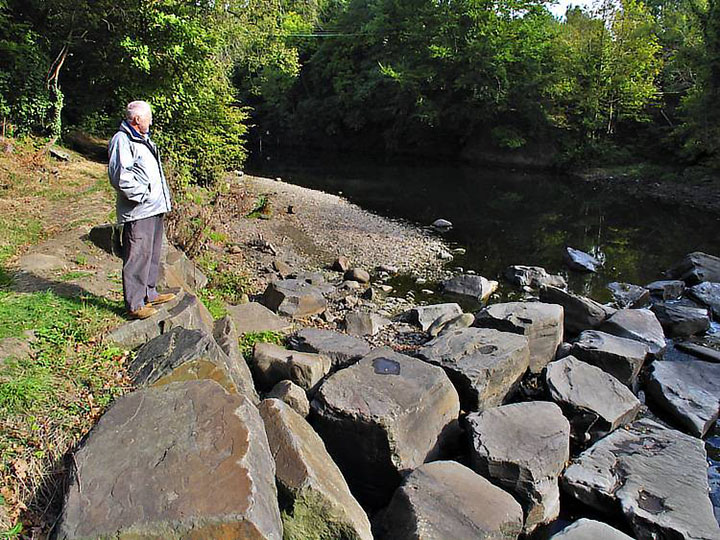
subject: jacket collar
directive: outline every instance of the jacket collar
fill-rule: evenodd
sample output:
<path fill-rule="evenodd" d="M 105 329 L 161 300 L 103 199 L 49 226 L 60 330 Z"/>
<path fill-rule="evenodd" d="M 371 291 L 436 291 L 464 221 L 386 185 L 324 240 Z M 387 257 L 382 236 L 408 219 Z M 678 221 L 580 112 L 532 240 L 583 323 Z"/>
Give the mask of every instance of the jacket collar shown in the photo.
<path fill-rule="evenodd" d="M 123 120 L 120 126 L 120 130 L 124 131 L 130 138 L 138 142 L 146 143 L 144 142 L 150 142 L 149 136 L 144 136 L 132 127 L 127 121 Z"/>

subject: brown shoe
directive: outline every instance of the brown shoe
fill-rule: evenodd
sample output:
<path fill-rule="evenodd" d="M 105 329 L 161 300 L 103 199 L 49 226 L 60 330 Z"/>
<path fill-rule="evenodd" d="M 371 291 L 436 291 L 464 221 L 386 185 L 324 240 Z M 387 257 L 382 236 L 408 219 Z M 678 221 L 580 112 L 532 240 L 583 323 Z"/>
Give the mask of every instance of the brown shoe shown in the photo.
<path fill-rule="evenodd" d="M 129 316 L 134 319 L 146 319 L 157 313 L 156 309 L 149 305 L 146 305 L 136 310 L 129 312 Z"/>
<path fill-rule="evenodd" d="M 176 298 L 176 293 L 166 293 L 164 294 L 159 294 L 157 298 L 156 298 L 148 303 L 153 306 L 163 304 L 172 300 Z"/>

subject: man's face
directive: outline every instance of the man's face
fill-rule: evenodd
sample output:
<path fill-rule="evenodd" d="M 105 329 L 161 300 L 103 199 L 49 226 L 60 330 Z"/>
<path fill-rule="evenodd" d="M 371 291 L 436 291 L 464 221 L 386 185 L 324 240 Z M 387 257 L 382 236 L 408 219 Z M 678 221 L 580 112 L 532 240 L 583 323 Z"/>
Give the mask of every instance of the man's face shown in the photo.
<path fill-rule="evenodd" d="M 152 113 L 149 112 L 143 115 L 137 116 L 135 120 L 136 128 L 141 134 L 147 134 L 152 123 Z"/>

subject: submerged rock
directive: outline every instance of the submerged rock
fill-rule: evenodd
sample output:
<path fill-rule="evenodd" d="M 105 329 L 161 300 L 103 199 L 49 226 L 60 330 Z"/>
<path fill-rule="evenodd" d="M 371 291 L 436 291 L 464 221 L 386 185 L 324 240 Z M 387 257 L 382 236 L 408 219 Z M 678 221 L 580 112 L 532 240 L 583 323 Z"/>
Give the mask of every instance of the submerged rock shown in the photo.
<path fill-rule="evenodd" d="M 558 479 L 569 457 L 570 426 L 557 404 L 546 402 L 529 402 L 502 406 L 467 416 L 471 440 L 471 463 L 474 470 L 516 496 L 525 511 L 525 531 L 530 532 L 538 525 L 552 521 L 558 516 L 560 507 Z"/>
<path fill-rule="evenodd" d="M 376 508 L 386 505 L 404 474 L 424 463 L 440 457 L 442 444 L 455 430 L 459 409 L 457 393 L 442 369 L 384 348 L 375 350 L 355 364 L 332 375 L 323 383 L 311 404 L 313 412 L 313 424 L 324 441 L 328 450 L 340 467 L 358 500 L 365 505 Z"/>
<path fill-rule="evenodd" d="M 352 495 L 339 469 L 328 453 L 322 440 L 304 418 L 283 402 L 275 399 L 269 399 L 262 402 L 258 410 L 264 422 L 270 449 L 276 465 L 276 478 L 281 497 L 286 502 L 283 514 L 283 540 L 308 540 L 312 538 L 325 538 L 337 540 L 373 540 L 367 515 Z"/>
<path fill-rule="evenodd" d="M 505 332 L 517 333 L 527 337 L 530 351 L 530 371 L 534 373 L 540 373 L 547 363 L 555 358 L 557 349 L 563 339 L 563 321 L 564 315 L 562 306 L 554 304 L 547 304 L 539 302 L 510 302 L 490 305 L 476 314 L 474 326 L 492 328 Z"/>
<path fill-rule="evenodd" d="M 563 256 L 564 260 L 569 268 L 572 270 L 583 272 L 597 272 L 602 266 L 602 262 L 588 253 L 570 247 L 566 247 Z"/>
<path fill-rule="evenodd" d="M 650 291 L 644 287 L 627 283 L 612 282 L 607 285 L 612 294 L 616 304 L 620 309 L 625 308 L 642 308 L 647 306 L 650 302 Z"/>
<path fill-rule="evenodd" d="M 214 381 L 204 380 L 170 384 L 159 388 L 141 389 L 118 399 L 100 419 L 74 456 L 76 470 L 66 494 L 55 537 L 62 540 L 101 538 L 244 538 L 279 540 L 283 537 L 275 483 L 275 466 L 258 410 L 244 397 L 227 393 Z"/>
<path fill-rule="evenodd" d="M 333 367 L 340 368 L 349 366 L 370 352 L 370 346 L 363 339 L 345 334 L 325 329 L 305 328 L 289 338 L 289 347 L 297 351 L 321 354 L 331 359 Z"/>
<path fill-rule="evenodd" d="M 601 440 L 574 460 L 563 475 L 563 488 L 571 495 L 588 505 L 612 515 L 620 508 L 638 538 L 653 538 L 664 539 L 687 538 L 707 540 L 720 538 L 720 527 L 715 519 L 708 491 L 706 453 L 701 440 L 664 427 L 650 419 L 640 419 L 624 429 L 620 429 Z"/>
<path fill-rule="evenodd" d="M 638 341 L 647 345 L 650 353 L 656 356 L 661 356 L 666 347 L 664 333 L 659 321 L 652 311 L 645 309 L 624 309 L 618 311 L 613 315 L 601 326 L 600 330 L 607 333 L 626 338 Z"/>
<path fill-rule="evenodd" d="M 379 527 L 381 531 L 379 538 L 386 540 L 515 540 L 523 529 L 523 510 L 512 496 L 461 464 L 451 461 L 438 461 L 422 465 L 413 471 L 395 493 Z"/>
<path fill-rule="evenodd" d="M 484 410 L 502 404 L 504 400 L 514 392 L 529 366 L 530 353 L 527 338 L 516 334 L 502 332 L 492 329 L 466 328 L 448 332 L 429 342 L 418 352 L 418 357 L 427 362 L 440 366 L 445 370 L 457 389 L 462 405 L 463 410 L 472 411 Z"/>
<path fill-rule="evenodd" d="M 551 286 L 563 289 L 567 287 L 565 279 L 561 276 L 548 274 L 544 268 L 535 266 L 529 266 L 515 265 L 507 268 L 504 273 L 505 278 L 511 283 L 520 287 L 528 287 L 537 289 L 543 286 Z"/>
<path fill-rule="evenodd" d="M 647 356 L 649 348 L 647 345 L 636 340 L 620 337 L 600 331 L 589 330 L 581 333 L 578 338 L 573 344 L 571 354 L 583 361 L 596 366 L 612 375 L 625 385 L 631 388 L 635 387 L 638 376 Z"/>
<path fill-rule="evenodd" d="M 691 285 L 706 281 L 715 282 L 720 282 L 720 258 L 700 252 L 694 252 L 687 255 L 680 261 L 670 268 L 666 273 L 670 278 L 681 280 Z"/>
<path fill-rule="evenodd" d="M 560 405 L 571 423 L 573 437 L 581 444 L 596 440 L 623 425 L 634 420 L 640 409 L 641 403 L 628 388 L 611 375 L 596 367 L 576 359 L 572 355 L 547 365 L 545 378 L 551 398 Z"/>
<path fill-rule="evenodd" d="M 686 306 L 677 304 L 661 303 L 655 303 L 651 309 L 658 319 L 666 334 L 670 337 L 685 337 L 706 332 L 710 327 L 710 321 L 707 309 Z"/>
<path fill-rule="evenodd" d="M 589 298 L 583 297 L 563 290 L 555 287 L 542 287 L 540 290 L 540 301 L 550 304 L 557 304 L 562 306 L 564 310 L 564 325 L 566 330 L 572 334 L 578 334 L 584 330 L 593 329 L 599 326 L 606 318 L 612 314 L 615 310 L 602 305 Z"/>
<path fill-rule="evenodd" d="M 657 361 L 652 364 L 647 389 L 648 394 L 657 405 L 692 435 L 702 438 L 714 424 L 720 413 L 720 364 L 698 361 L 680 362 Z"/>

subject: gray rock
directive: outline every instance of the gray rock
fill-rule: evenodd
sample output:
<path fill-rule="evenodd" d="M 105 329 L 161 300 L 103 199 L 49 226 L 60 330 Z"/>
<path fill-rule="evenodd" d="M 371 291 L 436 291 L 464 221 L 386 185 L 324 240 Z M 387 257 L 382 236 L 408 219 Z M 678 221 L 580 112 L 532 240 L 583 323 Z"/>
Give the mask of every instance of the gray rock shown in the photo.
<path fill-rule="evenodd" d="M 550 540 L 633 540 L 631 537 L 604 523 L 585 518 L 578 520 L 550 538 Z"/>
<path fill-rule="evenodd" d="M 616 304 L 620 309 L 625 308 L 643 308 L 650 304 L 650 291 L 644 287 L 627 283 L 612 282 L 607 285 L 612 294 Z"/>
<path fill-rule="evenodd" d="M 362 339 L 337 332 L 323 329 L 306 328 L 301 330 L 296 334 L 290 337 L 288 345 L 292 349 L 303 352 L 308 352 L 321 354 L 331 359 L 334 368 L 340 368 L 349 366 L 370 352 L 370 346 Z"/>
<path fill-rule="evenodd" d="M 445 294 L 468 298 L 480 303 L 486 302 L 490 295 L 497 290 L 499 284 L 495 281 L 491 281 L 481 276 L 473 275 L 461 275 L 442 282 L 442 289 Z"/>
<path fill-rule="evenodd" d="M 282 380 L 275 385 L 267 395 L 267 399 L 279 399 L 291 407 L 300 415 L 305 418 L 309 415 L 310 409 L 310 404 L 305 390 L 289 380 Z"/>
<path fill-rule="evenodd" d="M 688 342 L 683 342 L 679 343 L 676 343 L 676 348 L 700 358 L 702 360 L 716 363 L 720 363 L 720 351 L 699 344 Z"/>
<path fill-rule="evenodd" d="M 610 334 L 638 341 L 647 345 L 649 353 L 659 357 L 664 352 L 666 345 L 663 329 L 654 313 L 646 309 L 622 309 L 613 315 L 601 326 L 600 330 Z"/>
<path fill-rule="evenodd" d="M 475 315 L 468 313 L 464 313 L 457 316 L 447 315 L 446 317 L 442 317 L 435 321 L 428 330 L 429 336 L 436 337 L 444 333 L 463 328 L 471 327 L 475 320 Z"/>
<path fill-rule="evenodd" d="M 122 238 L 123 224 L 102 224 L 92 228 L 89 233 L 89 239 L 98 247 L 102 249 L 106 252 L 117 257 L 122 257 L 123 253 L 122 246 Z"/>
<path fill-rule="evenodd" d="M 306 540 L 313 538 L 368 540 L 373 539 L 367 515 L 352 495 L 339 469 L 328 453 L 322 440 L 303 417 L 281 401 L 270 399 L 262 402 L 259 410 L 264 422 L 270 448 L 276 464 L 276 478 L 280 491 L 289 502 L 283 513 L 284 540 Z"/>
<path fill-rule="evenodd" d="M 441 218 L 436 220 L 432 223 L 433 228 L 444 229 L 450 228 L 453 226 L 451 222 L 447 220 Z"/>
<path fill-rule="evenodd" d="M 288 279 L 289 280 L 274 281 L 267 286 L 263 296 L 263 303 L 270 309 L 280 314 L 294 318 L 303 318 L 324 312 L 327 306 L 326 301 L 321 292 L 317 287 L 302 280 Z"/>
<path fill-rule="evenodd" d="M 332 361 L 326 356 L 321 354 L 292 351 L 271 343 L 255 343 L 252 369 L 259 387 L 267 389 L 272 387 L 281 380 L 288 379 L 304 389 L 313 392 L 317 385 L 330 370 Z"/>
<path fill-rule="evenodd" d="M 51 147 L 49 150 L 49 154 L 54 158 L 58 160 L 66 162 L 70 161 L 70 154 L 57 148 Z"/>
<path fill-rule="evenodd" d="M 501 332 L 491 329 L 467 328 L 452 331 L 432 340 L 418 352 L 418 357 L 425 361 L 443 367 L 458 391 L 464 411 L 479 411 L 498 406 L 515 391 L 520 380 L 529 367 L 530 354 L 527 338 L 516 334 Z"/>
<path fill-rule="evenodd" d="M 181 288 L 191 292 L 195 292 L 204 288 L 207 284 L 208 280 L 204 273 L 180 250 L 177 249 L 164 238 L 161 253 L 161 261 L 158 279 L 158 288 L 162 290 L 169 288 Z"/>
<path fill-rule="evenodd" d="M 370 274 L 365 270 L 361 268 L 353 268 L 345 272 L 344 279 L 348 281 L 353 281 L 365 284 L 370 282 Z"/>
<path fill-rule="evenodd" d="M 648 345 L 635 340 L 621 337 L 598 331 L 589 330 L 581 333 L 573 345 L 571 352 L 574 356 L 583 361 L 598 367 L 611 375 L 630 388 L 635 388 L 638 376 L 647 356 L 649 349 Z"/>
<path fill-rule="evenodd" d="M 442 369 L 395 352 L 388 348 L 375 350 L 355 364 L 332 375 L 321 386 L 311 404 L 315 428 L 324 440 L 328 450 L 340 467 L 358 500 L 364 505 L 374 508 L 385 506 L 403 475 L 427 461 L 437 459 L 441 454 L 441 445 L 455 432 L 459 410 L 458 395 Z"/>
<path fill-rule="evenodd" d="M 438 461 L 422 465 L 413 471 L 395 493 L 380 525 L 381 538 L 388 540 L 463 540 L 467 539 L 486 540 L 515 540 L 523 529 L 523 510 L 512 496 L 466 467 L 454 461 Z"/>
<path fill-rule="evenodd" d="M 253 333 L 270 331 L 271 332 L 286 332 L 292 328 L 292 324 L 283 319 L 261 304 L 255 302 L 228 307 L 228 314 L 233 320 L 237 328 L 239 334 Z"/>
<path fill-rule="evenodd" d="M 560 507 L 558 478 L 569 458 L 570 426 L 559 407 L 551 402 L 527 402 L 493 408 L 467 417 L 471 440 L 471 463 L 474 470 L 497 485 L 515 495 L 525 511 L 525 531 L 530 532 L 538 525 L 550 522 L 558 516 Z"/>
<path fill-rule="evenodd" d="M 572 356 L 548 364 L 545 376 L 546 383 L 551 397 L 563 410 L 570 421 L 574 439 L 582 444 L 599 439 L 621 426 L 634 420 L 641 408 L 641 403 L 630 390 L 614 377 L 599 368 L 581 361 Z"/>
<path fill-rule="evenodd" d="M 685 337 L 706 332 L 710 327 L 710 321 L 707 309 L 667 303 L 656 303 L 651 307 L 666 334 L 670 337 Z"/>
<path fill-rule="evenodd" d="M 691 298 L 710 308 L 715 318 L 720 320 L 720 283 L 704 282 L 697 285 L 690 287 L 687 292 Z"/>
<path fill-rule="evenodd" d="M 66 540 L 96 538 L 251 538 L 277 540 L 282 539 L 282 526 L 275 484 L 275 466 L 257 409 L 244 397 L 227 393 L 216 382 L 204 380 L 170 384 L 162 387 L 138 390 L 118 399 L 97 423 L 74 456 L 76 470 L 66 494 L 64 506 L 55 534 L 55 539 Z"/>
<path fill-rule="evenodd" d="M 678 280 L 660 280 L 648 284 L 644 287 L 648 289 L 653 296 L 661 298 L 663 300 L 674 300 L 681 297 L 685 289 L 685 282 Z"/>
<path fill-rule="evenodd" d="M 247 374 L 236 359 L 231 360 L 211 336 L 201 330 L 190 330 L 180 327 L 175 327 L 168 332 L 151 340 L 140 348 L 128 367 L 128 374 L 137 387 L 160 386 L 176 382 L 207 379 L 217 381 L 227 392 L 245 395 L 250 399 L 257 397 L 252 386 L 252 379 L 247 380 Z M 248 396 L 248 386 L 252 390 Z"/>
<path fill-rule="evenodd" d="M 602 266 L 602 262 L 588 253 L 570 247 L 566 247 L 563 256 L 564 260 L 568 267 L 572 270 L 583 272 L 597 272 Z"/>
<path fill-rule="evenodd" d="M 238 333 L 234 321 L 229 315 L 216 321 L 213 330 L 213 336 L 216 342 L 228 357 L 232 365 L 236 367 L 237 371 L 241 376 L 240 393 L 246 396 L 256 405 L 259 403 L 259 398 L 254 387 L 252 376 L 248 365 L 240 350 Z"/>
<path fill-rule="evenodd" d="M 697 437 L 703 437 L 716 421 L 720 413 L 720 364 L 698 361 L 684 362 L 667 362 L 658 361 L 653 363 L 647 385 L 648 396 L 666 413 L 670 415 L 684 430 Z"/>
<path fill-rule="evenodd" d="M 344 256 L 339 256 L 333 263 L 331 266 L 333 270 L 344 273 L 350 269 L 350 262 L 348 258 Z"/>
<path fill-rule="evenodd" d="M 555 358 L 557 349 L 563 339 L 563 326 L 564 314 L 562 306 L 554 304 L 547 304 L 539 302 L 511 302 L 490 305 L 476 314 L 474 326 L 480 327 L 491 328 L 505 332 L 517 333 L 527 337 L 530 351 L 530 372 L 535 373 L 540 373 L 548 362 Z"/>
<path fill-rule="evenodd" d="M 584 330 L 593 329 L 597 327 L 609 316 L 615 311 L 591 299 L 574 294 L 555 287 L 548 286 L 540 288 L 540 301 L 550 304 L 557 304 L 562 306 L 564 310 L 564 325 L 566 330 L 573 334 L 578 334 Z"/>
<path fill-rule="evenodd" d="M 558 347 L 555 358 L 557 360 L 564 358 L 570 355 L 572 350 L 572 344 L 567 342 L 562 342 Z"/>
<path fill-rule="evenodd" d="M 105 343 L 114 344 L 127 349 L 133 349 L 167 332 L 176 327 L 182 327 L 186 329 L 199 329 L 211 335 L 214 322 L 212 317 L 202 303 L 194 295 L 178 290 L 178 296 L 173 300 L 158 307 L 158 313 L 145 320 L 134 320 L 124 324 L 108 333 L 105 338 Z"/>
<path fill-rule="evenodd" d="M 384 327 L 391 323 L 389 320 L 375 313 L 361 312 L 348 312 L 345 318 L 345 327 L 347 332 L 352 335 L 361 336 L 368 335 L 372 336 L 378 333 Z"/>
<path fill-rule="evenodd" d="M 720 527 L 715 519 L 708 491 L 706 454 L 702 440 L 665 427 L 649 419 L 640 419 L 624 429 L 617 430 L 584 452 L 572 462 L 563 475 L 563 487 L 570 495 L 595 508 L 616 515 L 619 508 L 625 516 L 638 538 L 676 539 L 685 538 L 708 540 L 720 538 Z"/>
<path fill-rule="evenodd" d="M 700 252 L 694 252 L 689 254 L 671 268 L 666 273 L 670 278 L 684 281 L 689 285 L 694 285 L 698 283 L 706 281 L 713 282 L 720 282 L 720 258 Z"/>
<path fill-rule="evenodd" d="M 423 331 L 428 331 L 430 327 L 434 322 L 442 317 L 450 316 L 455 317 L 463 313 L 461 307 L 456 303 L 444 303 L 425 306 L 418 306 L 413 308 L 406 313 L 411 323 L 418 324 Z"/>
<path fill-rule="evenodd" d="M 565 289 L 568 285 L 562 276 L 548 274 L 544 268 L 535 266 L 529 266 L 515 265 L 507 268 L 504 273 L 505 278 L 513 284 L 522 287 L 529 287 L 535 289 L 545 286 L 551 286 Z"/>
<path fill-rule="evenodd" d="M 433 322 L 427 330 L 428 334 L 432 337 L 437 337 L 441 331 L 450 321 L 455 319 L 462 315 L 457 315 L 453 313 L 444 313 Z M 474 315 L 471 322 L 474 322 Z"/>
<path fill-rule="evenodd" d="M 273 262 L 273 267 L 280 277 L 284 279 L 292 275 L 293 271 L 292 267 L 287 263 L 279 259 L 275 259 Z"/>

